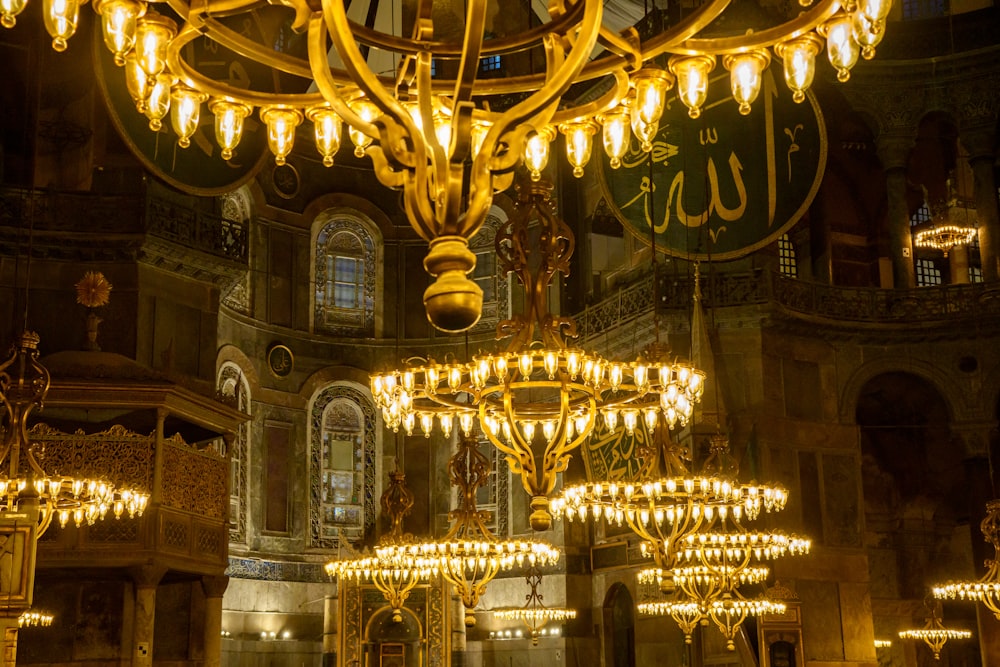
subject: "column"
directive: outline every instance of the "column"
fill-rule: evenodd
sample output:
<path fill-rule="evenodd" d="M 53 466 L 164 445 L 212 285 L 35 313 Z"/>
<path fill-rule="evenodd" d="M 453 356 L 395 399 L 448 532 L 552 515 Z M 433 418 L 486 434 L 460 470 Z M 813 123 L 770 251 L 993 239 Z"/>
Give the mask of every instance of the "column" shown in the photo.
<path fill-rule="evenodd" d="M 16 654 L 19 625 L 18 620 L 21 610 L 16 609 L 12 609 L 3 612 L 0 616 L 0 632 L 2 632 L 2 639 L 0 639 L 0 667 L 14 667 L 16 664 Z"/>
<path fill-rule="evenodd" d="M 466 663 L 465 659 L 467 644 L 465 617 L 465 608 L 461 598 L 451 594 L 451 586 L 445 586 L 446 595 L 450 600 L 451 610 L 451 628 L 450 667 L 464 667 Z M 434 594 L 440 594 L 437 590 Z"/>
<path fill-rule="evenodd" d="M 323 661 L 322 663 L 324 667 L 336 667 L 337 650 L 339 639 L 339 628 L 340 624 L 339 611 L 339 599 L 335 596 L 329 595 L 325 597 L 324 606 L 323 649 Z"/>
<path fill-rule="evenodd" d="M 970 282 L 969 273 L 969 253 L 968 246 L 955 246 L 948 255 L 950 274 L 950 284 L 956 285 L 963 284 L 967 284 Z"/>
<path fill-rule="evenodd" d="M 912 238 L 910 232 L 910 221 L 906 198 L 906 173 L 914 138 L 909 134 L 880 135 L 877 144 L 878 155 L 885 171 L 888 203 L 887 210 L 887 221 L 891 250 L 894 287 L 898 289 L 911 288 L 915 286 L 915 277 Z"/>
<path fill-rule="evenodd" d="M 993 547 L 986 543 L 980 528 L 980 524 L 985 515 L 985 505 L 993 497 L 992 484 L 990 477 L 989 452 L 990 433 L 996 426 L 995 422 L 953 424 L 952 434 L 962 445 L 966 482 L 968 491 L 973 561 L 977 578 L 984 574 L 984 560 L 996 557 Z M 1000 665 L 1000 623 L 982 603 L 975 603 L 978 623 L 975 636 L 979 641 L 982 665 Z"/>
<path fill-rule="evenodd" d="M 203 667 L 221 667 L 221 643 L 223 596 L 229 582 L 229 576 L 203 576 L 201 582 L 205 597 L 204 656 Z"/>
<path fill-rule="evenodd" d="M 981 128 L 961 131 L 960 141 L 970 154 L 969 161 L 974 177 L 974 196 L 978 223 L 980 250 L 984 282 L 992 282 L 1000 280 L 1000 266 L 997 261 L 1000 256 L 1000 216 L 998 216 L 997 185 L 994 174 L 995 156 L 993 150 L 995 134 L 991 128 Z"/>
<path fill-rule="evenodd" d="M 153 649 L 156 591 L 158 583 L 165 573 L 167 568 L 157 565 L 146 565 L 134 567 L 130 569 L 135 588 L 134 620 L 133 625 L 132 667 L 152 667 L 153 661 Z"/>

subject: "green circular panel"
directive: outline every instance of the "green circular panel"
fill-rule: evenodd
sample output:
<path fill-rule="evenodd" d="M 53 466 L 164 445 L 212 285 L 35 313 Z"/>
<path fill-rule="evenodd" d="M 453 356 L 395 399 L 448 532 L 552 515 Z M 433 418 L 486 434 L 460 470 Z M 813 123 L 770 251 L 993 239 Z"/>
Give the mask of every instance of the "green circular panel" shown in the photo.
<path fill-rule="evenodd" d="M 97 76 L 112 122 L 131 150 L 150 171 L 173 186 L 195 195 L 217 195 L 232 191 L 252 178 L 269 155 L 266 143 L 266 127 L 260 122 L 256 112 L 246 118 L 242 138 L 230 161 L 223 160 L 214 135 L 214 117 L 205 103 L 201 108 L 200 125 L 188 148 L 179 147 L 168 116 L 164 118 L 160 132 L 152 131 L 146 116 L 137 110 L 126 86 L 124 69 L 115 65 L 112 55 L 102 42 L 100 21 L 95 21 L 94 58 Z M 274 91 L 276 87 L 273 70 L 221 48 L 206 37 L 200 37 L 187 46 L 185 57 L 197 70 L 221 81 L 239 82 L 255 90 Z M 261 33 L 256 20 L 247 20 L 242 23 L 246 31 Z"/>
<path fill-rule="evenodd" d="M 729 93 L 729 72 L 716 73 L 708 88 L 710 96 L 700 118 L 691 120 L 684 105 L 672 94 L 650 154 L 641 151 L 635 139 L 620 168 L 612 170 L 604 150 L 600 150 L 603 184 L 609 206 L 628 231 L 647 244 L 654 236 L 657 249 L 674 256 L 694 260 L 722 260 L 738 258 L 776 240 L 798 220 L 812 202 L 823 176 L 827 152 L 826 133 L 820 109 L 811 93 L 798 105 L 781 79 L 781 66 L 774 62 L 765 72 L 763 86 L 750 114 L 742 117 Z"/>

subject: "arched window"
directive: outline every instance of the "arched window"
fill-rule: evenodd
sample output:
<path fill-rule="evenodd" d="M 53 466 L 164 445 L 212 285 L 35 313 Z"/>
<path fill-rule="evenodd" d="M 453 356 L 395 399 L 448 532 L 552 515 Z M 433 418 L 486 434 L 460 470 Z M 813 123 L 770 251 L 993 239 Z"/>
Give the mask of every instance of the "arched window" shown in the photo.
<path fill-rule="evenodd" d="M 910 226 L 912 227 L 920 225 L 924 223 L 929 223 L 932 218 L 931 212 L 926 201 L 911 215 L 910 222 Z"/>
<path fill-rule="evenodd" d="M 793 278 L 797 277 L 797 264 L 794 246 L 789 238 L 788 234 L 784 234 L 778 240 L 779 262 L 779 268 L 782 275 L 788 276 Z"/>
<path fill-rule="evenodd" d="M 249 457 L 250 423 L 244 422 L 240 424 L 236 439 L 230 450 L 230 491 L 229 536 L 230 542 L 246 543 L 246 523 L 248 498 L 247 484 Z M 232 362 L 224 362 L 219 371 L 217 385 L 218 393 L 225 399 L 232 402 L 237 409 L 246 414 L 250 414 L 251 405 L 249 385 L 242 369 Z"/>
<path fill-rule="evenodd" d="M 498 207 L 493 207 L 477 234 L 470 239 L 469 248 L 476 256 L 476 265 L 471 276 L 472 280 L 483 290 L 483 300 L 482 315 L 472 331 L 494 330 L 499 322 L 510 317 L 508 277 L 500 274 L 496 257 L 495 240 L 497 232 L 507 217 L 504 211 Z"/>
<path fill-rule="evenodd" d="M 314 322 L 316 330 L 342 335 L 374 336 L 377 267 L 376 244 L 372 234 L 359 218 L 348 213 L 336 213 L 324 216 L 315 238 L 315 301 Z"/>
<path fill-rule="evenodd" d="M 246 260 L 248 269 L 250 264 L 249 251 L 250 247 L 249 236 L 252 213 L 249 196 L 244 188 L 222 196 L 220 201 L 221 215 L 220 228 L 222 245 L 226 250 L 226 254 L 231 257 Z M 252 315 L 252 305 L 250 271 L 248 270 L 245 275 L 235 280 L 225 291 L 222 300 L 227 307 L 246 315 Z"/>
<path fill-rule="evenodd" d="M 359 390 L 349 386 L 335 385 L 321 390 L 314 399 L 310 413 L 310 480 L 311 488 L 310 517 L 312 546 L 331 548 L 337 546 L 337 538 L 342 532 L 350 541 L 358 540 L 374 528 L 376 510 L 375 499 L 376 414 L 373 402 Z"/>

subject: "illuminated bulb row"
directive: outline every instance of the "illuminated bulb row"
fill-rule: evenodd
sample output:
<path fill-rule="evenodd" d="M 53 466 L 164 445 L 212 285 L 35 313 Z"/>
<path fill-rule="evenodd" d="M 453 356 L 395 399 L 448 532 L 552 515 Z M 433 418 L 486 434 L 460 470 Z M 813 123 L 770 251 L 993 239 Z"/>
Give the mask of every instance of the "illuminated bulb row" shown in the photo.
<path fill-rule="evenodd" d="M 47 627 L 52 625 L 54 617 L 51 613 L 41 611 L 29 610 L 23 612 L 18 618 L 18 625 L 20 628 L 31 627 Z"/>
<path fill-rule="evenodd" d="M 955 639 L 969 639 L 972 635 L 971 631 L 942 628 L 932 628 L 928 629 L 915 629 L 900 631 L 898 634 L 901 639 L 914 639 L 928 641 Z"/>
<path fill-rule="evenodd" d="M 576 610 L 563 608 L 533 607 L 523 607 L 519 608 L 514 608 L 494 609 L 492 613 L 495 618 L 506 620 L 517 620 L 541 622 L 554 621 L 562 621 L 576 618 Z"/>
<path fill-rule="evenodd" d="M 737 617 L 744 618 L 749 615 L 758 616 L 766 614 L 782 614 L 786 611 L 786 607 L 783 603 L 762 599 L 723 598 L 708 603 L 708 613 L 714 617 L 719 616 Z"/>
<path fill-rule="evenodd" d="M 397 583 L 409 580 L 425 580 L 438 576 L 438 563 L 433 560 L 414 561 L 409 567 L 395 567 L 375 557 L 365 557 L 360 559 L 328 562 L 325 566 L 326 573 L 331 577 L 338 577 L 355 581 L 369 580 L 376 576 L 388 581 Z"/>
<path fill-rule="evenodd" d="M 131 518 L 142 515 L 148 502 L 148 495 L 125 489 L 118 490 L 104 481 L 66 478 L 41 478 L 33 480 L 32 484 L 42 512 L 51 512 L 58 520 L 61 527 L 65 527 L 71 519 L 76 526 L 91 525 L 98 519 L 102 519 L 111 511 L 117 520 L 126 514 Z M 25 478 L 14 479 L 0 478 L 0 498 L 6 498 L 8 505 L 16 505 L 29 483 Z"/>
<path fill-rule="evenodd" d="M 391 562 L 409 558 L 425 558 L 442 563 L 454 561 L 456 565 L 467 562 L 472 563 L 473 567 L 494 562 L 502 569 L 509 569 L 515 566 L 522 567 L 526 564 L 543 566 L 556 563 L 561 555 L 559 550 L 545 543 L 509 540 L 495 541 L 473 541 L 444 541 L 384 546 L 375 548 L 378 561 Z"/>
<path fill-rule="evenodd" d="M 953 599 L 979 601 L 996 605 L 1000 599 L 1000 582 L 984 581 L 968 582 L 950 583 L 933 587 L 933 594 L 936 599 Z"/>
<path fill-rule="evenodd" d="M 755 553 L 759 550 L 764 550 L 759 557 L 775 557 L 771 554 L 783 555 L 786 551 L 795 554 L 807 553 L 811 546 L 811 541 L 807 539 L 789 536 L 779 533 L 763 533 L 748 531 L 750 532 L 728 533 L 701 532 L 685 535 L 679 542 L 679 549 L 684 550 L 689 550 L 693 553 L 704 551 L 733 550 L 733 554 L 748 550 Z"/>

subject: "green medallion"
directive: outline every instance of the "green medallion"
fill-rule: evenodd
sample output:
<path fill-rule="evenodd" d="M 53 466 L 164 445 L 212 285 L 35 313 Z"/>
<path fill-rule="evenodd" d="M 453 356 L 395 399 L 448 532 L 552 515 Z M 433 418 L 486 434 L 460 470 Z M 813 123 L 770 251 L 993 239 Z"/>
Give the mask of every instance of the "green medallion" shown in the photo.
<path fill-rule="evenodd" d="M 685 106 L 673 95 L 669 100 L 650 154 L 641 151 L 635 139 L 619 170 L 612 169 L 603 150 L 601 164 L 606 198 L 612 210 L 628 231 L 647 244 L 654 235 L 657 249 L 676 257 L 694 260 L 723 260 L 739 258 L 775 241 L 804 214 L 816 194 L 825 169 L 827 141 L 821 112 L 811 92 L 803 103 L 796 104 L 781 78 L 780 64 L 774 62 L 765 72 L 762 87 L 749 115 L 742 117 L 729 93 L 729 72 L 717 72 L 709 86 L 709 99 L 699 119 L 690 119 Z"/>

